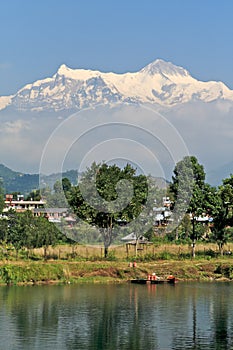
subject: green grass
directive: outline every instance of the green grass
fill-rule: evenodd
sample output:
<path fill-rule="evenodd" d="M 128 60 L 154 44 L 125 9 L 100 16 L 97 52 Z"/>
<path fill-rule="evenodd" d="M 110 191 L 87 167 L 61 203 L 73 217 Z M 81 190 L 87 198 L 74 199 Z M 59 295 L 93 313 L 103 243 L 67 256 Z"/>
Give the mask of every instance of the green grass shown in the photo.
<path fill-rule="evenodd" d="M 233 272 L 232 261 L 229 259 L 214 259 L 210 261 L 198 259 L 194 261 L 188 260 L 181 261 L 177 260 L 163 260 L 148 262 L 138 262 L 136 267 L 130 267 L 127 262 L 111 261 L 88 262 L 62 261 L 46 262 L 42 261 L 32 262 L 10 262 L 0 264 L 0 283 L 9 285 L 26 284 L 51 283 L 114 283 L 125 282 L 134 278 L 145 278 L 148 273 L 156 272 L 156 274 L 164 278 L 170 274 L 175 275 L 180 280 L 196 280 L 203 281 L 210 280 L 233 279 Z"/>
<path fill-rule="evenodd" d="M 28 252 L 24 250 L 20 251 L 17 256 L 12 246 L 2 247 L 0 261 L 0 284 L 7 284 L 59 283 L 105 283 L 122 282 L 127 281 L 133 278 L 145 278 L 148 273 L 156 272 L 159 276 L 165 277 L 171 273 L 181 280 L 215 280 L 224 279 L 233 280 L 233 256 L 226 256 L 220 257 L 217 253 L 216 246 L 212 245 L 197 245 L 196 258 L 191 260 L 190 251 L 190 247 L 186 245 L 162 244 L 157 246 L 151 246 L 139 252 L 137 257 L 133 254 L 136 252 L 132 248 L 127 256 L 125 246 L 114 247 L 110 248 L 109 256 L 107 259 L 103 257 L 103 249 L 100 247 L 92 247 L 76 246 L 74 251 L 70 245 L 64 245 L 56 247 L 50 247 L 48 251 L 48 260 L 44 261 L 43 256 L 43 250 L 35 250 Z M 136 268 L 130 267 L 135 260 L 138 263 Z M 229 245 L 227 249 L 232 249 Z"/>

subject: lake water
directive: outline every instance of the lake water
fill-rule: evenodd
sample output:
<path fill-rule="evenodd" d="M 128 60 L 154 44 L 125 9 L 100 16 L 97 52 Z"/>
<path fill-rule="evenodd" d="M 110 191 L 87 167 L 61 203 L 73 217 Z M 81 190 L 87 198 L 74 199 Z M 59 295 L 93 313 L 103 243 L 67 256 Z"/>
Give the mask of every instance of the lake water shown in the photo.
<path fill-rule="evenodd" d="M 233 349 L 233 283 L 180 283 L 173 285 L 133 285 L 129 284 L 117 285 L 97 285 L 91 284 L 59 286 L 0 287 L 0 349 L 6 350 L 15 349 L 51 349 L 55 350 L 64 349 L 133 350 L 168 349 L 203 349 L 207 350 L 214 349 Z"/>

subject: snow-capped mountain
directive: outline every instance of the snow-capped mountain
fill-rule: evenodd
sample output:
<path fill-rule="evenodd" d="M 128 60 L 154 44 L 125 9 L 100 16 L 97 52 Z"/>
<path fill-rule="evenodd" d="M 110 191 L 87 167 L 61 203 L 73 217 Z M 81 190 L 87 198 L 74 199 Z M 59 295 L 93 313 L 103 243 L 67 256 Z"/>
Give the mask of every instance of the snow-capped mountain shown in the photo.
<path fill-rule="evenodd" d="M 229 100 L 233 102 L 233 91 L 228 88 L 224 83 L 212 81 L 206 82 L 199 81 L 191 76 L 189 72 L 183 68 L 162 60 L 158 59 L 137 72 L 131 73 L 119 74 L 80 69 L 72 69 L 63 64 L 52 77 L 37 81 L 31 84 L 26 85 L 14 95 L 0 97 L 0 110 L 10 106 L 17 110 L 28 111 L 37 111 L 52 110 L 56 111 L 69 110 L 77 110 L 88 107 L 93 107 L 98 103 L 109 104 L 120 102 L 145 103 L 157 104 L 162 106 L 169 107 L 192 101 L 197 101 L 210 102 L 216 100 Z"/>

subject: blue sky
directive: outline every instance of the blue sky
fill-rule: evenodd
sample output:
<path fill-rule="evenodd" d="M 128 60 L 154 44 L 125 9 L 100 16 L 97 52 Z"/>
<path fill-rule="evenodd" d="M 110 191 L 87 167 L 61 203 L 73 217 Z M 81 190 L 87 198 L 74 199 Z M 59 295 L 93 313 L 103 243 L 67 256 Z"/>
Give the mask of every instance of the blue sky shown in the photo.
<path fill-rule="evenodd" d="M 25 84 L 48 76 L 52 76 L 60 65 L 64 63 L 73 68 L 83 68 L 117 72 L 136 71 L 157 58 L 168 60 L 189 70 L 193 76 L 201 80 L 221 80 L 233 89 L 233 47 L 232 43 L 233 33 L 232 15 L 233 11 L 233 1 L 197 0 L 193 1 L 173 0 L 168 1 L 152 0 L 143 1 L 131 0 L 120 0 L 116 1 L 106 0 L 95 1 L 87 0 L 42 0 L 38 1 L 20 0 L 0 1 L 0 95 L 6 95 L 14 93 Z"/>

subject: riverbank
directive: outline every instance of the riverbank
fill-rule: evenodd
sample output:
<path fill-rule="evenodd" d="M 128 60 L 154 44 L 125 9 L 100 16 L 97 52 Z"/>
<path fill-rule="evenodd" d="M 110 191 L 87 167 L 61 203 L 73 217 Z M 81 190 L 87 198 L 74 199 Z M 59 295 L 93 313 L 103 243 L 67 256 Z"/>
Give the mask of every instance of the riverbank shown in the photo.
<path fill-rule="evenodd" d="M 123 283 L 135 278 L 145 278 L 148 273 L 155 273 L 163 278 L 167 277 L 169 274 L 173 274 L 178 280 L 183 281 L 195 280 L 198 281 L 229 281 L 233 280 L 233 267 L 232 258 L 218 258 L 220 259 L 204 260 L 177 260 L 145 262 L 138 262 L 134 268 L 129 262 L 109 261 L 82 262 L 72 261 L 41 261 L 33 262 L 27 261 L 1 262 L 0 267 L 0 285 L 45 284 L 101 283 Z"/>

